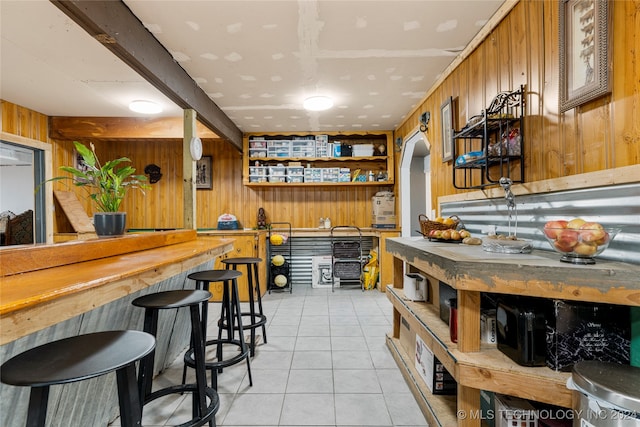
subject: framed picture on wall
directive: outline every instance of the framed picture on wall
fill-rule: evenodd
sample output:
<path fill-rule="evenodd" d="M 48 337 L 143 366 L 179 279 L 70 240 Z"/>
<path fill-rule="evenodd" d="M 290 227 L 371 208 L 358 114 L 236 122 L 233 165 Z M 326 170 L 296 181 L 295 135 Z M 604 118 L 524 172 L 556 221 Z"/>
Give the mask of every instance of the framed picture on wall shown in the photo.
<path fill-rule="evenodd" d="M 196 166 L 196 189 L 212 189 L 212 156 L 202 156 L 200 160 L 197 161 Z"/>
<path fill-rule="evenodd" d="M 449 96 L 441 106 L 441 123 L 442 145 L 442 161 L 445 162 L 453 160 L 453 149 L 452 151 L 453 143 L 453 98 Z"/>
<path fill-rule="evenodd" d="M 609 32 L 609 13 L 607 0 L 561 0 L 559 4 L 559 34 L 559 59 L 560 85 L 559 108 L 561 113 L 611 92 L 609 77 L 610 59 L 608 46 Z"/>

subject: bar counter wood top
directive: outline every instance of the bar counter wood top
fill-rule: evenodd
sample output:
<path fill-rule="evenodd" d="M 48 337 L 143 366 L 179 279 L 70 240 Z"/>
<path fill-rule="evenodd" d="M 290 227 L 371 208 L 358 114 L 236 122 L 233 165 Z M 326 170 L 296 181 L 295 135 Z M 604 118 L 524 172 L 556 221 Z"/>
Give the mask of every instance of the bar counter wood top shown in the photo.
<path fill-rule="evenodd" d="M 119 238 L 78 241 L 49 245 L 24 246 L 0 250 L 0 320 L 1 344 L 5 344 L 21 337 L 68 319 L 152 285 L 231 251 L 233 247 L 233 239 L 204 236 L 198 237 L 194 229 L 162 232 L 131 234 Z"/>

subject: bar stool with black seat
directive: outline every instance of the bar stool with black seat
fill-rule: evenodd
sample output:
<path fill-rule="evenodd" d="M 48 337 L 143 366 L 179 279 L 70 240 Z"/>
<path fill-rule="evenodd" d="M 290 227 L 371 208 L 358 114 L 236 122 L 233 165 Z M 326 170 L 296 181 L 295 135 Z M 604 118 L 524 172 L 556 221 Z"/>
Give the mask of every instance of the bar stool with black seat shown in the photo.
<path fill-rule="evenodd" d="M 135 363 L 153 351 L 155 347 L 155 338 L 146 332 L 125 330 L 89 333 L 55 341 L 30 349 L 11 358 L 0 367 L 0 376 L 3 383 L 18 386 L 31 387 L 26 427 L 41 427 L 45 426 L 50 386 L 76 382 L 94 378 L 116 371 L 120 413 L 120 422 L 123 427 L 141 426 L 142 408 L 136 384 L 136 372 Z"/>
<path fill-rule="evenodd" d="M 249 302 L 249 312 L 242 312 L 241 315 L 250 319 L 249 324 L 244 324 L 244 329 L 249 329 L 251 334 L 251 357 L 255 356 L 256 339 L 256 335 L 255 331 L 258 327 L 262 328 L 263 339 L 265 344 L 267 343 L 266 330 L 266 325 L 267 319 L 263 311 L 260 286 L 259 281 L 258 266 L 262 259 L 251 257 L 234 257 L 221 260 L 227 269 L 237 270 L 238 265 L 244 265 L 247 270 L 247 277 Z M 255 306 L 256 301 L 258 306 L 257 313 Z"/>
<path fill-rule="evenodd" d="M 206 371 L 205 364 L 204 338 L 200 313 L 200 306 L 211 298 L 211 293 L 204 290 L 173 290 L 150 294 L 139 297 L 132 301 L 132 305 L 145 308 L 144 331 L 156 336 L 158 332 L 158 318 L 160 310 L 173 309 L 188 307 L 190 312 L 191 334 L 191 343 L 195 370 L 196 384 L 182 384 L 167 387 L 151 392 L 154 369 L 154 351 L 141 360 L 138 379 L 138 390 L 143 406 L 151 401 L 170 394 L 192 392 L 192 419 L 180 425 L 180 427 L 190 427 L 201 426 L 208 422 L 211 427 L 215 426 L 215 417 L 220 405 L 219 398 L 215 389 L 207 387 Z"/>
<path fill-rule="evenodd" d="M 210 283 L 223 282 L 223 293 L 221 315 L 218 321 L 218 339 L 206 340 L 206 346 L 216 346 L 216 360 L 206 360 L 205 365 L 207 370 L 211 371 L 211 380 L 212 388 L 217 389 L 217 374 L 222 372 L 223 368 L 234 365 L 246 359 L 250 387 L 252 384 L 252 379 L 249 355 L 249 348 L 244 340 L 244 330 L 238 293 L 237 279 L 242 276 L 241 272 L 233 270 L 206 270 L 192 273 L 187 277 L 196 282 L 196 289 L 209 290 Z M 185 354 L 184 359 L 183 383 L 185 382 L 187 366 L 194 367 L 193 349 L 189 349 Z M 232 357 L 225 358 L 223 350 L 224 345 L 238 346 L 239 352 Z M 202 305 L 202 316 L 203 330 L 206 330 L 208 315 L 208 303 Z M 226 338 L 222 337 L 222 332 L 226 331 Z M 238 338 L 234 337 L 237 330 Z"/>

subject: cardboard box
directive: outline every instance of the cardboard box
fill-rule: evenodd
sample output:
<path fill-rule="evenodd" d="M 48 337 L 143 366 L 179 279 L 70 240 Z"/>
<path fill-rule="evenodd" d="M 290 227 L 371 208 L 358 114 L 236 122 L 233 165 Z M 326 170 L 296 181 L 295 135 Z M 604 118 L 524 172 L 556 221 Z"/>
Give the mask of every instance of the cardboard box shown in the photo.
<path fill-rule="evenodd" d="M 394 222 L 395 220 L 395 197 L 393 193 L 389 192 L 379 192 L 374 196 L 372 198 L 372 216 L 394 216 Z"/>
<path fill-rule="evenodd" d="M 495 427 L 495 394 L 496 393 L 484 390 L 480 390 L 480 403 L 481 419 L 485 422 L 488 427 Z"/>
<path fill-rule="evenodd" d="M 547 354 L 546 358 L 547 366 L 554 370 L 565 371 L 570 371 L 575 363 L 582 360 L 595 360 L 629 365 L 630 361 L 630 311 L 628 306 L 554 300 L 553 305 L 555 317 L 548 322 L 547 329 Z"/>
<path fill-rule="evenodd" d="M 372 218 L 372 228 L 396 228 L 396 215 L 373 215 Z"/>
<path fill-rule="evenodd" d="M 480 321 L 481 342 L 485 344 L 489 344 L 497 347 L 497 334 L 496 327 L 497 323 L 496 318 L 496 309 L 491 309 L 489 310 L 481 310 Z"/>
<path fill-rule="evenodd" d="M 312 256 L 312 288 L 331 288 L 332 284 L 332 256 Z M 334 287 L 340 287 L 340 278 L 334 278 Z"/>
<path fill-rule="evenodd" d="M 454 378 L 448 372 L 420 337 L 416 334 L 415 343 L 415 367 L 432 394 L 441 395 L 445 395 L 456 394 L 457 390 L 457 384 Z"/>
<path fill-rule="evenodd" d="M 495 427 L 510 427 L 514 426 L 523 427 L 538 427 L 538 411 L 527 400 L 520 398 L 496 393 L 494 397 L 495 405 Z"/>

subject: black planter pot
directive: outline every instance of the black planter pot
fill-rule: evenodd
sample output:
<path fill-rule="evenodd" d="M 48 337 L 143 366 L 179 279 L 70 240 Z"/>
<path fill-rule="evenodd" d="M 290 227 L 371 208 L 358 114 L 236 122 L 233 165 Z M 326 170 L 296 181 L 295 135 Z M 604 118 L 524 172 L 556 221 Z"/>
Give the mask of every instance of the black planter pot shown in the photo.
<path fill-rule="evenodd" d="M 126 218 L 126 212 L 99 212 L 94 214 L 94 224 L 96 232 L 99 238 L 119 237 L 125 234 Z"/>

